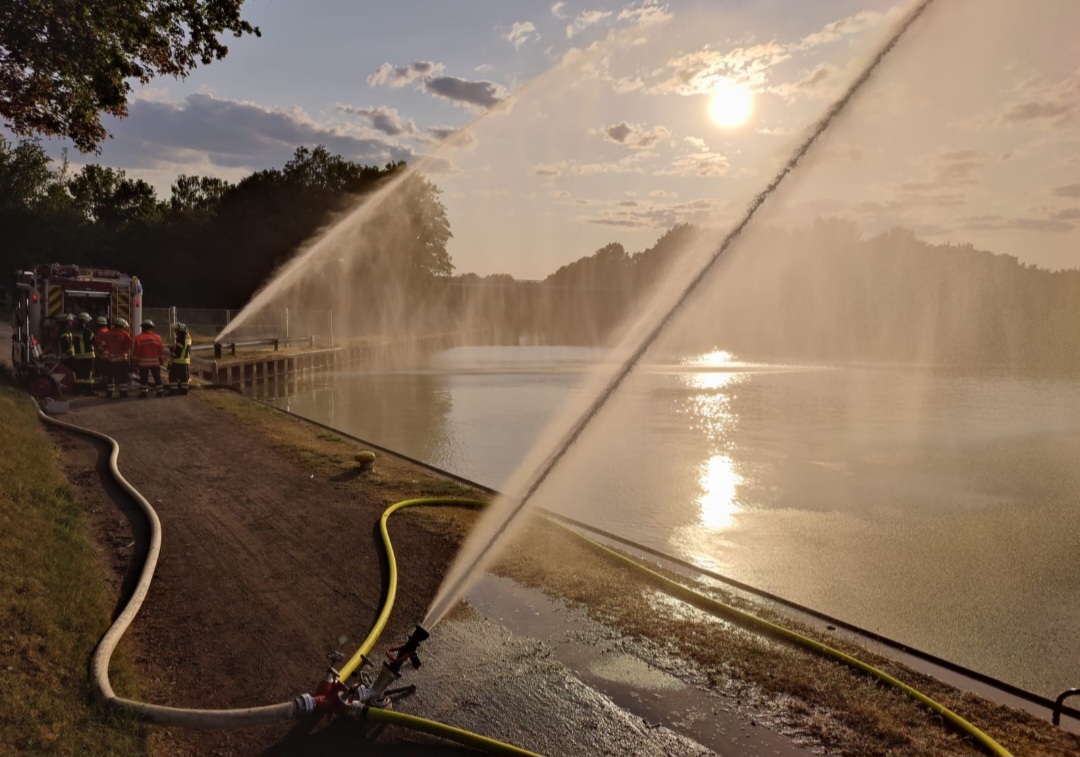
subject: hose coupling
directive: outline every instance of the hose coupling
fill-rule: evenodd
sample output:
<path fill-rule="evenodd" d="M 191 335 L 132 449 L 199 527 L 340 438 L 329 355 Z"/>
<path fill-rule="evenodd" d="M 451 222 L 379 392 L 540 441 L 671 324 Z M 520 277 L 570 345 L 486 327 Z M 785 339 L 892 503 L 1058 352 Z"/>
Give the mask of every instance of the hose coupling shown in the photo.
<path fill-rule="evenodd" d="M 294 705 L 298 713 L 301 717 L 313 714 L 316 708 L 316 700 L 311 694 L 305 693 L 298 696 L 294 699 Z"/>

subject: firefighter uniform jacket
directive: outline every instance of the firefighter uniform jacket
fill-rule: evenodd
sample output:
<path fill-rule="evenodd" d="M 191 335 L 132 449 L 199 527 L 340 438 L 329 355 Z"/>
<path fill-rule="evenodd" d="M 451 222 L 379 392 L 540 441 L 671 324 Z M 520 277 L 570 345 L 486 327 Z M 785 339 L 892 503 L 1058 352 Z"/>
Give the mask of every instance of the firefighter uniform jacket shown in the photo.
<path fill-rule="evenodd" d="M 184 333 L 182 340 L 178 339 L 174 341 L 171 350 L 171 363 L 179 365 L 186 365 L 190 364 L 190 349 L 192 342 L 190 334 Z"/>
<path fill-rule="evenodd" d="M 163 364 L 163 345 L 159 336 L 151 331 L 143 331 L 133 339 L 132 363 L 136 366 L 142 368 L 156 367 Z"/>
<path fill-rule="evenodd" d="M 72 331 L 68 329 L 63 329 L 58 336 L 58 345 L 60 354 L 64 358 L 73 358 L 75 355 L 74 336 Z"/>
<path fill-rule="evenodd" d="M 85 328 L 80 329 L 78 328 L 72 332 L 72 341 L 74 348 L 74 357 L 77 359 L 93 359 L 95 356 L 94 341 L 94 333 L 91 329 Z"/>
<path fill-rule="evenodd" d="M 114 327 L 100 335 L 101 343 L 98 347 L 98 351 L 110 362 L 128 362 L 133 345 L 132 338 L 127 331 L 119 327 Z"/>

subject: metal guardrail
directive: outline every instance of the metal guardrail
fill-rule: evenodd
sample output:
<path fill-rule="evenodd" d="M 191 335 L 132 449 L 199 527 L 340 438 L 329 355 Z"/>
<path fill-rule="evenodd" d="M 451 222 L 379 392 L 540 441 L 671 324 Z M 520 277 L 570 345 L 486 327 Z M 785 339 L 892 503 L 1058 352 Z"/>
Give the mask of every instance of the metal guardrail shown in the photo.
<path fill-rule="evenodd" d="M 314 347 L 314 334 L 308 336 L 298 337 L 271 338 L 256 340 L 250 340 L 226 343 L 216 342 L 209 344 L 193 345 L 190 349 L 190 353 L 213 351 L 215 359 L 220 359 L 225 348 L 234 356 L 238 347 L 243 348 L 247 347 L 272 346 L 275 351 L 279 350 L 282 345 L 304 342 L 310 347 Z"/>
<path fill-rule="evenodd" d="M 1070 710 L 1070 708 L 1065 708 L 1064 701 L 1068 698 L 1073 696 L 1080 695 L 1080 688 L 1073 688 L 1063 692 L 1056 698 L 1052 718 L 1052 722 L 1054 726 L 1059 726 L 1061 715 L 1063 710 Z"/>

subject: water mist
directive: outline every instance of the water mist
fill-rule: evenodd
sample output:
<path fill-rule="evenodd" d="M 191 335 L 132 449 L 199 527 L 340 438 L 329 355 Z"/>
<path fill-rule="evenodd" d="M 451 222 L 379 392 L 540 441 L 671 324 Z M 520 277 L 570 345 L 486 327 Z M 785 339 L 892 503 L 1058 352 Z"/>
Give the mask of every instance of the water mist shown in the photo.
<path fill-rule="evenodd" d="M 888 55 L 935 0 L 921 0 L 906 16 L 842 94 L 816 123 L 764 189 L 755 196 L 741 217 L 717 246 L 692 273 L 685 283 L 666 291 L 675 293 L 671 300 L 659 295 L 635 328 L 628 332 L 616 354 L 622 356 L 613 371 L 599 373 L 592 383 L 600 388 L 585 395 L 592 398 L 581 410 L 569 409 L 563 414 L 564 422 L 556 421 L 546 435 L 546 440 L 557 439 L 554 444 L 540 443 L 534 455 L 543 454 L 542 461 L 535 469 L 526 463 L 507 487 L 512 494 L 501 497 L 482 518 L 455 561 L 421 625 L 431 630 L 463 595 L 495 555 L 500 542 L 505 542 L 514 527 L 521 525 L 521 516 L 537 492 L 601 410 L 699 287 L 715 269 L 718 261 L 740 237 L 754 217 L 864 87 Z"/>

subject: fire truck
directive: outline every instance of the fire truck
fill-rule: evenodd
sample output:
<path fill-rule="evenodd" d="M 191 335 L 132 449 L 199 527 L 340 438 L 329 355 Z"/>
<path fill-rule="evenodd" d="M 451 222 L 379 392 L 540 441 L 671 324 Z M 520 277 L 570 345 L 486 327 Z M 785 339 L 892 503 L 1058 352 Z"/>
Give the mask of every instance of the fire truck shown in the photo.
<path fill-rule="evenodd" d="M 139 278 L 116 271 L 70 265 L 50 264 L 15 272 L 13 288 L 14 328 L 12 348 L 12 363 L 15 373 L 35 398 L 61 397 L 74 387 L 72 372 L 61 361 L 58 338 L 66 315 L 86 312 L 93 318 L 104 315 L 110 322 L 120 316 L 131 324 L 133 337 L 141 331 L 143 291 Z"/>

